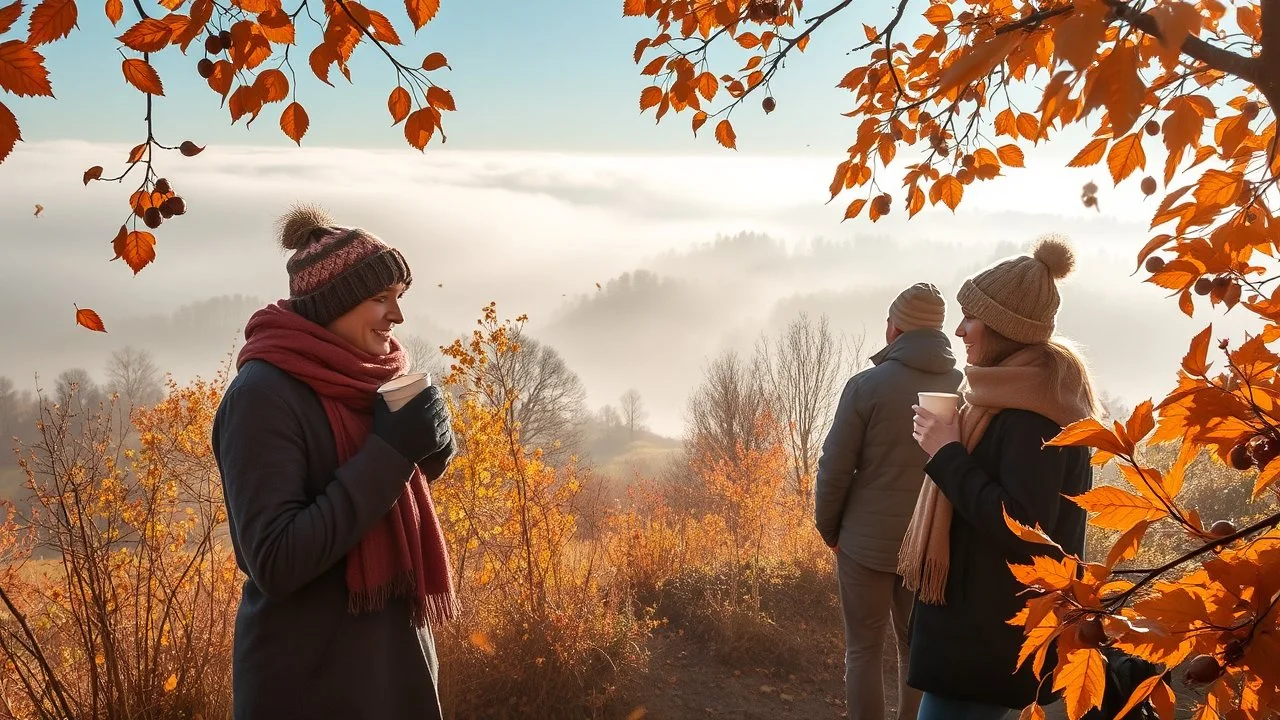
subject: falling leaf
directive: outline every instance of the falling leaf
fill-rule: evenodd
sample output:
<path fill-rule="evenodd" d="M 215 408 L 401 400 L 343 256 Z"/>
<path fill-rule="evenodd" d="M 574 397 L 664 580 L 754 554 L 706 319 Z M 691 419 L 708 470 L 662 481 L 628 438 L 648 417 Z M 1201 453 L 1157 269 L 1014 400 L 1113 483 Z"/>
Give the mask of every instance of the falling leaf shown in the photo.
<path fill-rule="evenodd" d="M 34 209 L 34 217 L 39 218 L 44 210 L 44 206 L 40 204 L 35 204 Z"/>
<path fill-rule="evenodd" d="M 178 680 L 176 674 L 171 674 L 165 682 L 163 688 L 166 693 L 172 692 L 177 688 Z"/>
<path fill-rule="evenodd" d="M 123 4 L 122 0 L 107 0 L 105 8 L 105 13 L 110 22 L 114 25 L 118 24 L 123 15 Z"/>
<path fill-rule="evenodd" d="M 87 308 L 82 309 L 72 305 L 76 308 L 75 319 L 77 324 L 88 329 L 93 331 L 106 333 L 102 320 L 96 312 Z"/>

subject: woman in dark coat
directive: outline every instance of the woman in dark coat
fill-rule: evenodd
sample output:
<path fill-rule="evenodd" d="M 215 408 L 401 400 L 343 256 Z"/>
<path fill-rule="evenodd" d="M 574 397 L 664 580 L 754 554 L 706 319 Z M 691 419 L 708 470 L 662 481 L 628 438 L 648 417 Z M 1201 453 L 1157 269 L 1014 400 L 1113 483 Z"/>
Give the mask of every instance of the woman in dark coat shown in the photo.
<path fill-rule="evenodd" d="M 404 321 L 398 302 L 413 280 L 404 256 L 364 230 L 340 227 L 319 210 L 296 209 L 282 221 L 280 243 L 289 251 L 290 298 L 257 311 L 247 324 L 237 374 L 225 394 L 215 420 L 212 443 L 222 477 L 232 541 L 240 569 L 247 575 L 236 619 L 233 662 L 233 707 L 236 720 L 307 718 L 430 719 L 442 716 L 437 693 L 437 666 L 431 626 L 455 614 L 457 606 L 443 537 L 427 485 L 444 472 L 454 447 L 448 410 L 437 387 L 429 387 L 393 413 L 375 390 L 407 369 L 407 358 L 391 330 Z"/>
<path fill-rule="evenodd" d="M 900 573 L 918 592 L 911 627 L 909 685 L 923 691 L 919 720 L 998 720 L 1033 702 L 1051 700 L 1047 681 L 1041 688 L 1028 663 L 1015 672 L 1023 630 L 1007 623 L 1024 605 L 1023 588 L 1008 569 L 1008 563 L 1023 563 L 1046 549 L 1020 541 L 1005 525 L 1004 512 L 1024 524 L 1043 528 L 1067 553 L 1083 552 L 1086 513 L 1063 496 L 1075 496 L 1091 488 L 1092 474 L 1087 448 L 1044 447 L 1065 425 L 1095 414 L 1096 404 L 1086 365 L 1068 345 L 1052 338 L 1059 297 L 1055 282 L 1069 274 L 1075 259 L 1063 239 L 1043 238 L 1030 256 L 1017 256 L 993 265 L 965 281 L 957 297 L 965 316 L 956 333 L 965 343 L 968 364 L 959 419 L 946 422 L 923 408 L 916 408 L 915 438 L 930 457 L 922 490 L 901 555 Z"/>

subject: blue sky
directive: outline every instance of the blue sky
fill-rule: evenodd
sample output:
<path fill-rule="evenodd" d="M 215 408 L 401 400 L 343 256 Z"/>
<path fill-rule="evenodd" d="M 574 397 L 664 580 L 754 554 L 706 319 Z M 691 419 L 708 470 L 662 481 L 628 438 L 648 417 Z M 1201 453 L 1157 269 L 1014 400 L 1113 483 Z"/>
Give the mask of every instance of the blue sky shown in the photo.
<path fill-rule="evenodd" d="M 636 98 L 646 83 L 630 56 L 636 40 L 656 32 L 648 18 L 623 18 L 618 0 L 443 0 L 439 16 L 415 36 L 410 35 L 402 4 L 373 0 L 366 4 L 389 15 L 407 42 L 396 53 L 412 63 L 431 51 L 445 52 L 453 68 L 435 74 L 454 94 L 459 110 L 446 120 L 449 148 L 645 153 L 723 153 L 710 137 L 692 138 L 687 116 L 669 116 L 656 128 L 651 115 L 639 116 Z M 142 138 L 143 96 L 125 84 L 120 72 L 117 37 L 133 18 L 130 6 L 119 28 L 111 28 L 97 2 L 83 5 L 78 29 L 67 40 L 43 47 L 58 99 L 4 99 L 18 115 L 26 141 L 75 138 L 94 141 L 129 142 Z M 779 108 L 766 118 L 755 100 L 734 112 L 742 153 L 820 154 L 838 158 L 851 139 L 857 122 L 840 116 L 852 98 L 833 86 L 853 63 L 848 46 L 862 38 L 861 21 L 877 22 L 855 7 L 828 23 L 803 55 L 796 54 L 774 88 Z M 348 85 L 335 70 L 337 88 L 324 87 L 305 67 L 306 54 L 319 38 L 316 27 L 305 24 L 294 66 L 299 69 L 300 99 L 311 116 L 311 128 L 303 143 L 314 146 L 406 147 L 400 129 L 390 127 L 385 101 L 395 77 L 385 59 L 370 45 L 359 48 L 352 64 L 354 85 Z M 198 142 L 282 145 L 288 143 L 276 126 L 281 104 L 267 109 L 250 130 L 242 122 L 235 127 L 193 68 L 202 53 L 197 40 L 185 57 L 171 47 L 155 59 L 168 95 L 157 101 L 156 119 L 164 141 L 190 137 Z M 735 70 L 743 54 L 726 43 L 712 54 L 713 71 Z"/>

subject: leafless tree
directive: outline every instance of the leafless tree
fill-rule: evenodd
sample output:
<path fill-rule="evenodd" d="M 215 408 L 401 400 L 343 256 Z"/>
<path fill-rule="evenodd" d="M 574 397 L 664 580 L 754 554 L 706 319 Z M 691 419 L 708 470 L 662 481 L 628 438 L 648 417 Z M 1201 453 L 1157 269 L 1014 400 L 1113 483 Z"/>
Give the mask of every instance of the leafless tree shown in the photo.
<path fill-rule="evenodd" d="M 791 461 L 794 486 L 807 503 L 812 500 L 812 483 L 822 443 L 829 429 L 841 389 L 851 373 L 863 364 L 864 336 L 860 334 L 851 339 L 834 335 L 826 314 L 814 318 L 802 312 L 775 338 L 762 337 L 756 345 L 756 369 L 765 384 L 775 412 L 782 424 Z"/>
<path fill-rule="evenodd" d="M 103 399 L 102 392 L 96 383 L 84 368 L 71 368 L 60 373 L 55 380 L 55 402 L 61 406 L 68 408 L 74 413 L 82 416 L 87 412 L 95 411 Z"/>
<path fill-rule="evenodd" d="M 620 398 L 620 410 L 622 423 L 627 427 L 630 438 L 634 439 L 637 430 L 643 429 L 648 413 L 640 393 L 634 389 L 628 389 Z"/>
<path fill-rule="evenodd" d="M 148 351 L 127 346 L 112 353 L 106 367 L 107 393 L 118 393 L 123 408 L 143 407 L 157 404 L 164 395 L 161 372 Z"/>
<path fill-rule="evenodd" d="M 556 350 L 520 332 L 515 338 L 520 348 L 515 353 L 497 356 L 486 365 L 486 376 L 495 390 L 489 398 L 495 405 L 514 397 L 510 411 L 513 421 L 519 424 L 521 441 L 528 446 L 540 448 L 553 464 L 580 450 L 583 425 L 586 417 L 585 390 L 578 376 L 570 369 Z"/>
<path fill-rule="evenodd" d="M 408 357 L 411 372 L 429 372 L 433 383 L 439 384 L 448 373 L 448 365 L 445 357 L 438 346 L 431 343 L 421 336 L 412 334 L 397 335 Z"/>
<path fill-rule="evenodd" d="M 686 444 L 691 448 L 703 448 L 711 452 L 714 457 L 736 463 L 741 461 L 740 451 L 749 451 L 757 447 L 763 440 L 758 422 L 767 409 L 768 399 L 765 385 L 753 368 L 734 351 L 726 351 L 707 366 L 703 382 L 690 398 L 688 409 Z"/>

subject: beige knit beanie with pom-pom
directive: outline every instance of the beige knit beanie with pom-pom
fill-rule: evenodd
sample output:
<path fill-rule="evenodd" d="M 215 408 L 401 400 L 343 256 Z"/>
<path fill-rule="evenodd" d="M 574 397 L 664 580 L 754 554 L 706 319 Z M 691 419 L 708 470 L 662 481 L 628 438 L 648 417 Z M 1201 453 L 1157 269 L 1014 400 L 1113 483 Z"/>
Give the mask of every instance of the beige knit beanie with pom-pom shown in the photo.
<path fill-rule="evenodd" d="M 1061 303 L 1056 281 L 1066 277 L 1073 269 L 1075 262 L 1074 253 L 1064 236 L 1048 235 L 1037 239 L 1030 256 L 1023 255 L 1005 259 L 965 280 L 956 297 L 966 315 L 979 319 L 989 328 L 1013 341 L 1025 344 L 1036 344 L 1048 341 L 1054 332 L 1056 314 Z"/>
<path fill-rule="evenodd" d="M 326 212 L 313 206 L 296 206 L 278 220 L 279 241 L 283 249 L 294 252 L 286 264 L 290 282 L 290 306 L 295 312 L 320 325 L 327 325 L 356 306 L 398 282 L 408 286 L 412 280 L 411 271 L 401 253 L 363 229 L 338 226 Z"/>

